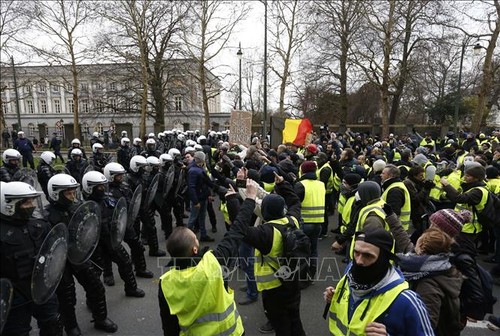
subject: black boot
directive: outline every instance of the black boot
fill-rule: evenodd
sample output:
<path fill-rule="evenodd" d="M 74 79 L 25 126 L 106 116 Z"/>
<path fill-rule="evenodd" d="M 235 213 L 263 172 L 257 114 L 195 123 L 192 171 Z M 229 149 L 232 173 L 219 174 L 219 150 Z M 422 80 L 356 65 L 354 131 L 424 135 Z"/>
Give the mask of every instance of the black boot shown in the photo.
<path fill-rule="evenodd" d="M 105 275 L 103 278 L 104 283 L 108 286 L 114 286 L 115 284 L 114 278 L 113 274 L 109 275 Z"/>
<path fill-rule="evenodd" d="M 127 290 L 126 288 L 125 293 L 128 298 L 129 297 L 134 297 L 141 298 L 145 296 L 145 292 L 142 290 L 138 288 L 134 288 L 136 289 L 131 289 Z"/>
<path fill-rule="evenodd" d="M 67 336 L 82 336 L 82 334 L 80 328 L 77 326 L 70 329 L 65 328 Z"/>
<path fill-rule="evenodd" d="M 135 236 L 125 240 L 130 247 L 131 256 L 132 262 L 135 268 L 135 272 L 138 277 L 147 278 L 154 278 L 154 273 L 148 270 L 147 269 L 146 261 L 144 255 L 144 248 L 137 236 Z"/>
<path fill-rule="evenodd" d="M 100 330 L 102 330 L 109 333 L 115 333 L 118 329 L 117 325 L 111 320 L 108 318 L 106 318 L 102 320 L 95 320 L 94 323 L 94 328 Z"/>
<path fill-rule="evenodd" d="M 157 232 L 155 227 L 153 227 L 149 229 L 148 239 L 149 247 L 149 256 L 153 256 L 158 257 L 166 256 L 166 252 L 160 249 L 159 248 L 158 241 Z"/>

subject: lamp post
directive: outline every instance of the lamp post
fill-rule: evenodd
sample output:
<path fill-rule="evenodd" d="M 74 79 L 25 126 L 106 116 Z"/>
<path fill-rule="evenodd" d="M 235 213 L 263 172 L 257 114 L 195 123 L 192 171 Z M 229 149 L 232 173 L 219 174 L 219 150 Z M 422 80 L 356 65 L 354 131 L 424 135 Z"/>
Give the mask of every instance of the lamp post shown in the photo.
<path fill-rule="evenodd" d="M 241 66 L 242 56 L 243 54 L 241 50 L 241 43 L 239 43 L 239 49 L 237 53 L 237 56 L 239 60 L 239 94 L 238 98 L 239 102 L 239 109 L 241 112 L 242 108 L 242 75 L 241 70 L 242 70 Z"/>
<path fill-rule="evenodd" d="M 462 43 L 460 61 L 459 74 L 457 86 L 457 92 L 455 101 L 454 122 L 454 128 L 455 136 L 458 136 L 458 118 L 459 110 L 461 99 L 461 84 L 463 65 L 464 58 L 466 47 L 473 46 L 474 54 L 476 55 L 480 53 L 480 51 L 483 47 L 478 43 L 474 45 L 469 44 L 471 39 L 475 37 L 475 36 L 466 35 Z"/>

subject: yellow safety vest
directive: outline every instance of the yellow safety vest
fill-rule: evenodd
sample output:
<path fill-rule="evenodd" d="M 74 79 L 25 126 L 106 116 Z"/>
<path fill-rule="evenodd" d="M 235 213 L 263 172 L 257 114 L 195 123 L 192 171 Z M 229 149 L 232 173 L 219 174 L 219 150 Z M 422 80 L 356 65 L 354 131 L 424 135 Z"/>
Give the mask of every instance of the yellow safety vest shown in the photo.
<path fill-rule="evenodd" d="M 236 308 L 233 290 L 225 290 L 221 266 L 210 250 L 203 257 L 197 266 L 180 270 L 172 268 L 160 277 L 162 291 L 169 306 L 170 313 L 177 316 L 181 330 L 180 335 L 242 335 L 244 330 L 241 318 Z"/>
<path fill-rule="evenodd" d="M 227 204 L 225 202 L 221 202 L 220 205 L 220 210 L 223 215 L 225 223 L 232 224 L 230 223 L 229 214 L 227 208 Z"/>
<path fill-rule="evenodd" d="M 500 195 L 500 178 L 493 178 L 495 179 L 491 179 L 486 182 L 486 185 L 490 191 L 497 195 Z"/>
<path fill-rule="evenodd" d="M 351 196 L 345 203 L 345 205 L 343 209 L 343 212 L 341 212 L 341 216 L 342 222 L 340 228 L 340 232 L 343 233 L 346 231 L 347 227 L 350 222 L 352 210 L 352 207 L 355 201 L 355 196 Z"/>
<path fill-rule="evenodd" d="M 388 192 L 392 189 L 397 187 L 402 189 L 404 193 L 405 200 L 402 208 L 401 209 L 401 213 L 399 217 L 400 217 L 401 223 L 404 229 L 407 230 L 409 229 L 410 222 L 411 206 L 411 202 L 409 193 L 406 187 L 403 182 L 394 182 L 389 185 L 389 186 L 382 194 L 382 199 L 386 202 L 387 202 L 387 198 Z"/>
<path fill-rule="evenodd" d="M 457 158 L 457 166 L 461 167 L 463 165 L 465 156 L 469 153 L 468 152 L 464 152 L 464 154 L 463 154 L 458 157 Z"/>
<path fill-rule="evenodd" d="M 271 192 L 273 191 L 275 186 L 275 182 L 270 183 L 262 182 L 264 187 L 264 190 L 270 193 Z"/>
<path fill-rule="evenodd" d="M 258 249 L 255 249 L 254 255 L 256 259 L 254 266 L 255 277 L 257 284 L 257 289 L 261 291 L 273 289 L 281 286 L 282 284 L 280 278 L 276 276 L 276 271 L 280 268 L 278 258 L 281 257 L 283 252 L 283 244 L 281 232 L 277 229 L 273 227 L 273 241 L 271 251 L 266 255 L 262 255 Z M 264 224 L 265 225 L 277 224 L 284 225 L 290 223 L 289 218 L 291 218 L 294 224 L 299 229 L 299 222 L 293 217 L 283 217 L 283 218 L 271 221 Z"/>
<path fill-rule="evenodd" d="M 401 155 L 399 151 L 395 148 L 393 150 L 394 155 L 393 156 L 393 162 L 401 160 Z"/>
<path fill-rule="evenodd" d="M 432 163 L 429 161 L 428 161 L 424 164 L 423 169 L 424 167 L 424 180 L 426 176 L 426 171 L 429 166 L 432 166 Z"/>
<path fill-rule="evenodd" d="M 461 203 L 457 203 L 455 207 L 455 211 L 468 210 L 472 213 L 472 222 L 464 224 L 462 228 L 462 232 L 467 233 L 474 233 L 474 234 L 482 232 L 482 225 L 477 221 L 477 217 L 472 205 Z M 474 189 L 479 189 L 482 193 L 482 197 L 480 203 L 474 206 L 477 212 L 482 212 L 487 203 L 488 197 L 488 191 L 486 187 L 474 187 L 467 191 L 466 193 Z"/>
<path fill-rule="evenodd" d="M 325 202 L 325 187 L 323 182 L 317 180 L 305 179 L 300 181 L 304 187 L 305 191 L 304 199 L 301 203 L 301 213 L 304 223 L 316 223 L 320 224 L 324 222 Z"/>
<path fill-rule="evenodd" d="M 326 189 L 326 193 L 329 194 L 333 192 L 334 184 L 334 174 L 329 162 L 326 162 L 322 167 L 317 170 L 317 177 L 319 181 L 320 179 L 320 175 L 322 170 L 327 167 L 330 168 L 330 175 L 328 179 L 327 183 L 325 187 Z"/>
<path fill-rule="evenodd" d="M 344 195 L 341 194 L 343 193 L 340 193 L 337 205 L 337 209 L 340 215 L 341 214 L 342 214 L 347 200 Z"/>
<path fill-rule="evenodd" d="M 402 291 L 409 289 L 409 284 L 405 281 L 379 295 L 365 299 L 358 305 L 352 314 L 351 319 L 349 319 L 349 314 L 350 290 L 347 282 L 347 278 L 345 275 L 338 284 L 332 298 L 329 314 L 329 328 L 330 334 L 335 336 L 344 335 L 366 335 L 365 330 L 367 325 L 375 320 L 389 308 Z"/>
<path fill-rule="evenodd" d="M 432 146 L 434 147 L 435 146 L 435 142 L 436 141 L 432 140 L 429 142 L 427 142 L 425 138 L 421 140 L 420 145 L 420 146 L 424 147 L 422 146 Z"/>
<path fill-rule="evenodd" d="M 386 214 L 383 208 L 385 202 L 383 199 L 379 199 L 374 202 L 367 205 L 360 210 L 356 224 L 356 228 L 355 232 L 362 231 L 364 227 L 365 221 L 369 214 L 373 212 L 377 215 L 384 220 L 384 230 L 390 231 L 389 227 L 386 221 L 385 222 Z M 350 254 L 352 260 L 353 258 L 353 254 L 355 242 L 355 236 L 353 235 L 351 244 L 350 245 Z"/>

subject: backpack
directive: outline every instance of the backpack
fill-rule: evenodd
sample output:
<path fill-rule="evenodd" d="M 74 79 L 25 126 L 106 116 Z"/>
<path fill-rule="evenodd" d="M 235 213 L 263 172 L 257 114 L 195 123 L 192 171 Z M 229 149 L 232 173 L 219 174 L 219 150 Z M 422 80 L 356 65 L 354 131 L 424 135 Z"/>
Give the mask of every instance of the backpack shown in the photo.
<path fill-rule="evenodd" d="M 278 261 L 280 269 L 276 271 L 281 281 L 284 286 L 292 286 L 301 281 L 308 281 L 309 261 L 311 253 L 311 246 L 309 237 L 300 229 L 295 225 L 292 218 L 287 216 L 289 222 L 285 225 L 269 223 L 281 233 L 283 244 L 283 252 L 281 257 L 278 257 Z"/>
<path fill-rule="evenodd" d="M 488 196 L 486 204 L 483 210 L 480 212 L 477 211 L 475 206 L 473 206 L 473 212 L 477 217 L 479 223 L 487 228 L 500 227 L 500 198 L 489 190 L 487 188 Z"/>

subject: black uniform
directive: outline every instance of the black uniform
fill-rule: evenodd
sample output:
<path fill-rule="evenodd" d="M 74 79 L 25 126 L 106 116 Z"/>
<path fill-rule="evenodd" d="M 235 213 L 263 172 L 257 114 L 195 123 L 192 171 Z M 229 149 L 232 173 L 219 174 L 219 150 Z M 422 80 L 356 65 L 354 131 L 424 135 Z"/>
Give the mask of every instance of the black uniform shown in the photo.
<path fill-rule="evenodd" d="M 38 181 L 41 186 L 44 193 L 47 198 L 48 199 L 49 199 L 48 195 L 48 191 L 47 188 L 49 179 L 56 174 L 57 174 L 57 171 L 50 165 L 41 160 L 37 169 L 37 177 Z"/>
<path fill-rule="evenodd" d="M 120 243 L 114 250 L 111 244 L 110 227 L 113 211 L 118 201 L 108 196 L 97 196 L 93 193 L 88 199 L 95 201 L 99 204 L 101 211 L 101 229 L 99 243 L 92 257 L 93 261 L 102 268 L 104 267 L 102 256 L 105 254 L 111 258 L 111 260 L 117 264 L 120 276 L 124 282 L 126 296 L 144 297 L 144 293 L 142 290 L 138 289 L 136 279 L 133 272 L 131 259 L 128 253 Z"/>
<path fill-rule="evenodd" d="M 87 160 L 87 157 L 85 151 L 83 147 L 71 147 L 68 149 L 68 153 L 67 156 L 68 160 L 69 160 L 73 159 L 71 157 L 71 151 L 76 148 L 80 149 L 82 152 L 82 158 L 86 160 Z"/>
<path fill-rule="evenodd" d="M 66 168 L 76 181 L 81 184 L 82 179 L 86 169 L 88 167 L 88 163 L 85 159 L 80 159 L 80 161 L 72 160 L 71 159 L 66 162 Z"/>
<path fill-rule="evenodd" d="M 150 156 L 154 156 L 158 158 L 159 158 L 162 153 L 158 150 L 157 149 L 153 150 L 150 150 L 148 149 L 141 152 L 140 155 L 146 157 L 146 158 Z"/>
<path fill-rule="evenodd" d="M 181 167 L 178 162 L 176 163 L 170 163 L 165 165 L 160 173 L 160 177 L 158 189 L 155 199 L 155 203 L 158 208 L 160 214 L 162 229 L 165 235 L 165 239 L 168 239 L 173 229 L 172 209 L 176 220 L 176 226 L 184 226 L 183 219 L 183 208 L 182 201 L 179 200 L 177 196 L 177 187 L 179 180 L 179 176 L 181 172 Z M 167 193 L 167 182 L 170 175 L 173 175 L 172 185 Z"/>
<path fill-rule="evenodd" d="M 3 166 L 0 167 L 0 181 L 7 182 L 15 181 L 14 180 L 14 176 L 16 172 L 20 169 L 17 165 L 12 165 L 7 162 L 4 162 Z"/>
<path fill-rule="evenodd" d="M 31 329 L 30 325 L 32 316 L 37 319 L 40 330 L 40 335 L 45 336 L 62 335 L 62 327 L 58 310 L 58 302 L 55 294 L 45 303 L 39 306 L 32 301 L 31 290 L 31 278 L 34 266 L 34 260 L 45 238 L 51 229 L 48 222 L 42 219 L 22 219 L 0 215 L 0 277 L 9 279 L 13 285 L 14 291 L 11 307 L 2 335 L 28 336 Z"/>
<path fill-rule="evenodd" d="M 116 324 L 107 319 L 107 306 L 104 286 L 100 280 L 98 273 L 91 262 L 89 261 L 79 265 L 74 265 L 68 260 L 66 264 L 63 276 L 56 292 L 60 305 L 60 312 L 66 332 L 78 327 L 75 310 L 76 300 L 76 296 L 74 276 L 82 286 L 86 293 L 87 303 L 91 311 L 97 327 L 102 326 L 100 329 L 110 332 L 115 332 L 117 328 Z M 68 224 L 74 212 L 79 204 L 72 204 L 70 203 L 64 204 L 52 202 L 47 206 L 48 218 L 49 222 L 53 225 L 60 223 Z"/>
<path fill-rule="evenodd" d="M 131 159 L 133 155 L 133 151 L 128 145 L 126 146 L 120 146 L 120 147 L 117 151 L 117 162 L 123 166 L 128 173 L 130 166 L 130 159 Z"/>
<path fill-rule="evenodd" d="M 131 258 L 135 267 L 136 275 L 146 277 L 151 277 L 154 275 L 148 271 L 144 254 L 145 249 L 133 227 L 127 227 L 124 238 L 124 241 L 130 246 Z M 127 205 L 130 206 L 130 202 L 133 195 L 132 191 L 126 183 L 117 184 L 113 182 L 109 184 L 109 191 L 114 199 L 120 199 L 121 197 L 125 197 L 127 201 Z M 111 263 L 107 263 L 105 259 L 104 277 L 112 275 L 112 269 L 110 269 Z"/>
<path fill-rule="evenodd" d="M 149 256 L 162 256 L 167 254 L 159 248 L 158 238 L 157 233 L 156 227 L 155 212 L 160 210 L 160 206 L 153 201 L 149 208 L 143 208 L 140 215 L 141 220 L 143 224 L 144 236 L 146 237 L 149 248 Z M 158 171 L 154 170 L 145 176 L 143 187 L 143 195 L 147 195 L 150 191 L 150 186 L 154 177 L 158 174 Z"/>

